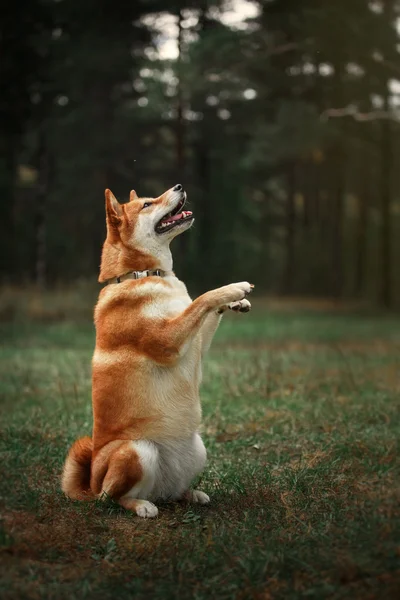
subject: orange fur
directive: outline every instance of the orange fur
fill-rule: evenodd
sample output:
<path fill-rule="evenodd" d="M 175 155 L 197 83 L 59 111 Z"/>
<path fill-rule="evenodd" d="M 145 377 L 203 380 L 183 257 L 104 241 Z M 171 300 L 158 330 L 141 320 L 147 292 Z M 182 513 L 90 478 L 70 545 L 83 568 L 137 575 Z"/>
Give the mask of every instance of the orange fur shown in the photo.
<path fill-rule="evenodd" d="M 106 211 L 107 237 L 103 247 L 102 254 L 99 282 L 103 282 L 114 277 L 121 275 L 131 270 L 143 271 L 148 269 L 151 270 L 158 268 L 157 261 L 149 254 L 132 246 L 130 243 L 141 206 L 140 200 L 132 190 L 129 203 L 120 205 L 120 209 L 115 210 L 115 198 L 110 190 L 106 190 Z M 162 203 L 163 195 L 158 198 L 151 201 L 155 204 Z"/>
<path fill-rule="evenodd" d="M 86 500 L 92 500 L 94 497 L 90 486 L 92 451 L 93 445 L 90 437 L 84 437 L 75 441 L 69 452 L 64 468 L 62 479 L 62 489 L 64 493 L 73 499 Z"/>
<path fill-rule="evenodd" d="M 91 482 L 90 481 L 91 488 L 95 494 L 105 493 L 112 498 L 120 498 L 126 494 L 142 477 L 142 469 L 137 454 L 128 442 L 117 440 L 104 446 L 93 460 Z"/>

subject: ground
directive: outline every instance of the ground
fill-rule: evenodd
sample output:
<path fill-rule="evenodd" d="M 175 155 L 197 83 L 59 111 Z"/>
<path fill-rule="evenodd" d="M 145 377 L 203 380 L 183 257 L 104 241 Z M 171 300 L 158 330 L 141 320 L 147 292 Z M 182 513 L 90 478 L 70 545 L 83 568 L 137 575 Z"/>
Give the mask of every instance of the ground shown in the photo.
<path fill-rule="evenodd" d="M 373 599 L 396 598 L 400 592 L 399 411 L 400 317 L 351 313 L 328 306 L 257 304 L 252 314 L 226 316 L 205 365 L 202 392 L 204 411 L 203 435 L 210 459 L 198 485 L 212 497 L 211 505 L 164 504 L 156 520 L 142 520 L 111 503 L 78 503 L 62 497 L 59 484 L 60 472 L 69 443 L 91 430 L 90 361 L 95 335 L 89 320 L 70 318 L 49 323 L 20 321 L 1 325 L 0 538 L 0 596 L 5 599 L 151 598 L 156 599 L 253 599 L 332 598 Z"/>

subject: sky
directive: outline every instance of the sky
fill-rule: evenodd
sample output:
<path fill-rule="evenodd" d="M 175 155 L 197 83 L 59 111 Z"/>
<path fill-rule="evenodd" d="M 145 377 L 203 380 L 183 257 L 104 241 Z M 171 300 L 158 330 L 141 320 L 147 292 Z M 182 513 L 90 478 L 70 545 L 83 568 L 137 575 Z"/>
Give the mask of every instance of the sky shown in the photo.
<path fill-rule="evenodd" d="M 159 13 L 159 15 L 146 17 L 145 21 L 149 25 L 155 28 L 159 33 L 156 41 L 158 52 L 158 57 L 164 59 L 174 59 L 178 56 L 177 39 L 177 19 L 173 15 L 166 13 Z M 257 16 L 258 12 L 257 5 L 248 0 L 230 0 L 226 5 L 224 10 L 218 16 L 223 23 L 234 28 L 242 28 L 246 19 Z M 196 17 L 187 13 L 183 25 L 187 27 L 192 27 L 196 22 Z"/>
<path fill-rule="evenodd" d="M 166 12 L 145 17 L 146 24 L 154 29 L 157 33 L 155 42 L 157 50 L 149 49 L 148 58 L 175 59 L 178 55 L 177 38 L 178 32 L 177 17 Z M 221 12 L 212 15 L 225 24 L 233 28 L 241 29 L 246 27 L 246 19 L 250 19 L 256 17 L 259 11 L 257 4 L 249 0 L 226 0 L 225 6 Z M 400 81 L 396 79 L 390 80 L 391 103 L 393 108 L 400 108 Z M 182 25 L 186 29 L 196 26 L 197 18 L 194 11 L 187 10 Z M 370 3 L 371 9 L 379 12 L 383 9 L 380 0 L 372 0 Z M 373 104 L 376 108 L 380 108 L 380 99 L 377 97 L 372 99 Z M 185 38 L 188 42 L 193 34 L 187 30 Z M 329 72 L 320 74 L 328 75 L 332 72 L 330 70 L 330 65 L 323 65 Z M 397 28 L 400 35 L 400 18 L 397 23 Z"/>

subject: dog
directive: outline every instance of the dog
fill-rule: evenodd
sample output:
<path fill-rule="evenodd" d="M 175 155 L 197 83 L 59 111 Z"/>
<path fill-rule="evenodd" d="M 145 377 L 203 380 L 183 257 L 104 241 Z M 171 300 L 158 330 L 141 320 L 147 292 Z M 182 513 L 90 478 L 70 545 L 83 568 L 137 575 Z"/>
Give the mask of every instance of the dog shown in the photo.
<path fill-rule="evenodd" d="M 190 489 L 191 481 L 205 468 L 206 450 L 198 431 L 201 421 L 199 390 L 202 374 L 202 358 L 209 348 L 224 311 L 229 308 L 237 312 L 247 312 L 252 307 L 245 297 L 254 287 L 248 282 L 233 283 L 208 292 L 192 301 L 184 284 L 174 275 L 170 243 L 175 237 L 190 228 L 194 221 L 193 212 L 184 210 L 186 193 L 180 183 L 157 198 L 139 198 L 133 189 L 128 203 L 120 204 L 110 190 L 105 191 L 107 235 L 102 252 L 99 282 L 106 284 L 101 291 L 95 308 L 96 344 L 92 362 L 93 435 L 76 440 L 67 456 L 62 475 L 62 490 L 70 499 L 89 500 L 108 497 L 142 517 L 156 517 L 159 511 L 154 502 L 158 500 L 184 500 L 205 505 L 211 500 L 204 491 Z"/>

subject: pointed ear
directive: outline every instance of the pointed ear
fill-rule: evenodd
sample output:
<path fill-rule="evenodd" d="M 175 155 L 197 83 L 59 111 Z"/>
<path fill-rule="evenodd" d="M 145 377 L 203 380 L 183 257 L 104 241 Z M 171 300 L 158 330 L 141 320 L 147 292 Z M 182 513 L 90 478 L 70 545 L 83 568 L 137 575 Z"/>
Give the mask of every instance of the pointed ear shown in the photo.
<path fill-rule="evenodd" d="M 109 188 L 105 190 L 106 208 L 106 215 L 107 223 L 114 227 L 118 227 L 122 220 L 123 212 L 122 206 L 119 203 Z"/>
<path fill-rule="evenodd" d="M 130 195 L 130 196 L 129 200 L 132 201 L 138 198 L 137 194 L 135 190 L 131 190 Z"/>

